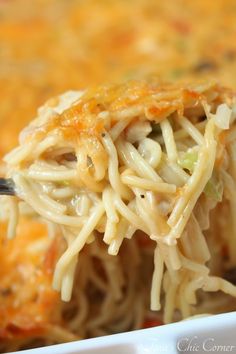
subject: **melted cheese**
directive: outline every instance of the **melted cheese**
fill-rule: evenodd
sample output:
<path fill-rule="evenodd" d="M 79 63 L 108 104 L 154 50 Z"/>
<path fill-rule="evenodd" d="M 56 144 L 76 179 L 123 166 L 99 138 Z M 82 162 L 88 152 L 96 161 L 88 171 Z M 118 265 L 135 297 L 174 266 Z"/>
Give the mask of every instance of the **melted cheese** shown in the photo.
<path fill-rule="evenodd" d="M 43 333 L 45 326 L 46 325 L 56 320 L 55 308 L 58 301 L 58 294 L 52 290 L 51 284 L 53 267 L 57 254 L 56 244 L 51 242 L 47 235 L 47 231 L 44 225 L 32 220 L 22 220 L 19 225 L 17 235 L 15 239 L 11 240 L 6 240 L 6 225 L 0 224 L 0 258 L 1 262 L 0 273 L 0 338 L 9 338 L 24 334 L 24 336 Z"/>
<path fill-rule="evenodd" d="M 79 1 L 57 0 L 16 0 L 1 2 L 0 43 L 0 82 L 1 86 L 0 109 L 1 130 L 0 135 L 0 157 L 17 144 L 18 133 L 36 114 L 36 108 L 49 98 L 64 91 L 81 89 L 97 83 L 155 76 L 169 80 L 174 80 L 186 77 L 213 77 L 228 85 L 235 87 L 236 59 L 235 36 L 236 32 L 236 5 L 234 0 L 207 1 L 203 0 L 171 0 L 167 1 L 145 0 L 116 1 L 94 0 Z"/>

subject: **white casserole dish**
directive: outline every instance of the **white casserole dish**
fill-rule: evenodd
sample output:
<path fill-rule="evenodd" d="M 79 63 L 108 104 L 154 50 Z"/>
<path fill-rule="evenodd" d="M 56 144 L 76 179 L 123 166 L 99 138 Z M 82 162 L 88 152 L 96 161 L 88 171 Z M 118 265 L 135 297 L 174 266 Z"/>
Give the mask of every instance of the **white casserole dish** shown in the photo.
<path fill-rule="evenodd" d="M 40 348 L 15 352 L 21 354 L 115 354 L 144 354 L 165 353 L 169 354 L 190 353 L 206 354 L 207 353 L 236 353 L 236 312 L 233 312 L 224 314 L 198 318 L 153 328 L 129 332 L 113 335 L 96 338 Z"/>

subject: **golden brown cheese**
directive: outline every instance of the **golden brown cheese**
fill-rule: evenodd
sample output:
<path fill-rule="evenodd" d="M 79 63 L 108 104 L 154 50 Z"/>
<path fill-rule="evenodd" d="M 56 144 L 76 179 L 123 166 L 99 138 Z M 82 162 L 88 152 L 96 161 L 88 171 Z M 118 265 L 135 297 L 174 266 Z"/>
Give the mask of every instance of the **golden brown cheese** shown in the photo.
<path fill-rule="evenodd" d="M 63 139 L 69 140 L 71 144 L 78 144 L 78 138 L 81 139 L 82 135 L 99 138 L 108 125 L 112 126 L 120 120 L 125 119 L 131 115 L 142 116 L 152 122 L 159 122 L 167 116 L 175 112 L 180 116 L 184 114 L 184 110 L 194 108 L 204 101 L 210 104 L 219 102 L 227 98 L 229 105 L 235 98 L 235 94 L 233 90 L 227 89 L 211 81 L 202 83 L 201 82 L 176 84 L 165 84 L 158 81 L 142 81 L 128 81 L 122 84 L 97 86 L 96 88 L 91 88 L 85 91 L 70 107 L 59 113 L 49 110 L 62 102 L 62 97 L 57 97 L 48 101 L 44 106 L 39 109 L 39 116 L 24 130 L 24 134 L 23 144 L 31 140 L 39 142 L 52 132 L 63 135 Z"/>
<path fill-rule="evenodd" d="M 0 110 L 1 129 L 0 134 L 0 157 L 17 144 L 18 132 L 36 115 L 36 110 L 46 99 L 69 89 L 80 89 L 95 84 L 108 81 L 120 81 L 124 79 L 136 79 L 155 75 L 166 80 L 174 80 L 186 77 L 213 77 L 220 80 L 225 85 L 236 87 L 236 47 L 235 43 L 236 31 L 236 5 L 234 0 L 207 1 L 203 0 L 173 0 L 165 1 L 149 0 L 113 1 L 88 0 L 84 1 L 74 0 L 14 0 L 0 2 L 1 21 L 0 26 L 0 83 L 1 87 Z"/>
<path fill-rule="evenodd" d="M 59 320 L 55 310 L 59 301 L 58 293 L 53 290 L 51 285 L 53 268 L 56 260 L 58 250 L 55 241 L 52 245 L 47 235 L 47 231 L 44 225 L 32 220 L 24 220 L 20 222 L 15 240 L 6 240 L 6 224 L 0 224 L 0 258 L 1 262 L 0 273 L 0 340 L 20 337 L 35 336 L 39 336 L 43 334 L 46 329 L 47 325 L 55 323 Z"/>

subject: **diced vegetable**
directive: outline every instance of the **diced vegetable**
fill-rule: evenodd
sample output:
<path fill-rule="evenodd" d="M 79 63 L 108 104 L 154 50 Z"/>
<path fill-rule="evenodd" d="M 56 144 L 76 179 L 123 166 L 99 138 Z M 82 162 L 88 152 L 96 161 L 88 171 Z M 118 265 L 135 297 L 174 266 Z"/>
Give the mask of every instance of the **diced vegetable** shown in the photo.
<path fill-rule="evenodd" d="M 186 169 L 192 174 L 193 171 L 198 158 L 198 153 L 196 150 L 192 150 L 192 149 L 188 151 L 183 155 L 183 156 L 179 158 L 178 163 L 182 168 Z"/>
<path fill-rule="evenodd" d="M 216 201 L 220 201 L 222 200 L 223 192 L 223 183 L 215 173 L 214 172 L 212 176 L 206 185 L 204 191 L 205 195 L 210 198 Z"/>
<path fill-rule="evenodd" d="M 159 320 L 150 319 L 146 319 L 148 320 L 145 320 L 142 326 L 142 328 L 149 328 L 163 325 L 163 322 Z"/>
<path fill-rule="evenodd" d="M 223 184 L 216 173 L 213 173 L 212 177 L 210 179 L 206 185 L 204 189 L 204 192 L 206 196 L 212 199 L 217 201 L 221 201 L 222 200 L 223 190 Z M 178 163 L 181 167 L 187 170 L 192 174 L 198 158 L 198 154 L 197 150 L 189 149 L 183 156 L 179 158 Z"/>

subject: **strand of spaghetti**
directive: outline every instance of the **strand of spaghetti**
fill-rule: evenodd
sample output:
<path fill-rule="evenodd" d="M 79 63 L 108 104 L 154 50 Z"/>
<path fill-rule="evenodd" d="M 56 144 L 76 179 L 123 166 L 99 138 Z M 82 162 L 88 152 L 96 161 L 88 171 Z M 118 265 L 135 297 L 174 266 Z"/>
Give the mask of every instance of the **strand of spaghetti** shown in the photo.
<path fill-rule="evenodd" d="M 211 292 L 215 292 L 220 290 L 227 294 L 232 295 L 230 296 L 236 297 L 236 286 L 227 281 L 222 278 L 215 276 L 208 276 L 205 280 L 205 282 L 203 286 L 203 290 Z"/>
<path fill-rule="evenodd" d="M 204 276 L 203 276 L 198 277 L 189 282 L 186 286 L 184 290 L 184 294 L 183 294 L 186 300 L 189 304 L 196 304 L 197 299 L 196 298 L 196 291 L 199 289 L 201 289 L 204 283 Z"/>
<path fill-rule="evenodd" d="M 152 278 L 151 293 L 151 304 L 150 306 L 152 311 L 157 311 L 161 309 L 160 298 L 161 287 L 163 274 L 164 268 L 164 264 L 160 250 L 157 244 L 155 249 L 154 256 L 154 270 Z"/>
<path fill-rule="evenodd" d="M 96 257 L 97 257 L 103 261 L 105 262 L 109 260 L 111 257 L 107 252 L 107 248 L 103 247 L 101 247 L 101 243 L 100 243 L 98 238 L 95 238 L 94 242 L 90 245 L 91 250 L 91 254 Z"/>
<path fill-rule="evenodd" d="M 52 147 L 56 146 L 58 144 L 58 140 L 59 140 L 57 136 L 48 136 L 43 141 L 38 143 L 35 147 L 35 149 L 31 151 L 32 157 L 35 158 L 39 157 L 42 153 Z"/>
<path fill-rule="evenodd" d="M 111 241 L 117 238 L 117 231 L 118 233 L 117 227 L 117 223 L 113 222 L 109 217 L 106 222 L 105 231 L 103 238 L 103 240 L 105 243 L 110 245 Z"/>
<path fill-rule="evenodd" d="M 121 175 L 121 179 L 123 183 L 128 185 L 131 186 L 136 187 L 147 190 L 151 190 L 155 192 L 162 193 L 171 193 L 171 194 L 176 192 L 176 187 L 174 184 L 170 184 L 162 182 L 155 182 L 151 180 L 131 175 Z"/>
<path fill-rule="evenodd" d="M 122 288 L 124 280 L 124 277 L 120 268 L 118 265 L 117 257 L 116 259 L 115 257 L 113 262 L 109 261 L 104 264 L 106 272 L 106 275 L 111 286 L 110 289 L 113 295 L 113 298 L 117 301 L 121 299 L 122 295 Z M 114 275 L 115 273 L 115 277 Z"/>
<path fill-rule="evenodd" d="M 121 329 L 130 328 L 134 322 L 135 321 L 134 317 L 136 314 L 131 312 L 130 310 L 131 306 L 134 306 L 134 310 L 135 308 L 136 302 L 140 295 L 140 294 L 135 293 L 133 288 L 129 288 L 129 296 L 126 296 L 127 300 L 124 302 L 124 306 L 121 307 L 120 305 L 119 309 L 119 313 L 121 308 L 121 314 L 118 315 L 117 321 L 117 325 L 114 326 L 115 330 L 115 332 L 118 332 L 120 328 Z M 128 312 L 128 317 L 127 315 Z"/>
<path fill-rule="evenodd" d="M 141 156 L 132 144 L 124 141 L 119 138 L 118 140 L 117 138 L 117 145 L 118 153 L 125 164 L 133 170 L 137 172 L 138 175 L 145 178 L 150 179 L 156 182 L 162 182 L 162 180 L 155 171 Z"/>
<path fill-rule="evenodd" d="M 161 242 L 158 242 L 159 247 L 162 255 L 163 260 L 166 266 L 168 273 L 169 278 L 170 276 L 171 283 L 178 285 L 180 281 L 180 275 L 178 271 L 178 270 L 173 269 L 173 268 L 171 265 L 171 263 L 169 257 L 169 253 L 167 245 Z"/>
<path fill-rule="evenodd" d="M 191 314 L 191 310 L 188 301 L 185 300 L 187 299 L 183 296 L 188 280 L 188 278 L 186 274 L 183 277 L 182 275 L 181 283 L 178 290 L 178 301 L 180 310 L 183 317 L 184 318 L 188 318 Z"/>
<path fill-rule="evenodd" d="M 45 194 L 40 187 L 39 189 L 35 182 L 31 182 L 30 184 L 31 186 L 32 192 L 34 192 L 37 197 L 46 208 L 47 206 L 48 211 L 52 213 L 52 214 L 56 214 L 62 216 L 64 216 L 67 209 L 67 207 L 66 206 L 59 203 L 52 199 L 46 194 Z"/>
<path fill-rule="evenodd" d="M 203 264 L 198 263 L 185 257 L 182 254 L 180 257 L 181 259 L 182 267 L 190 270 L 197 273 L 200 273 L 205 276 L 209 273 L 209 268 L 208 268 Z"/>
<path fill-rule="evenodd" d="M 193 207 L 204 188 L 208 180 L 210 179 L 214 165 L 215 160 L 216 148 L 216 142 L 214 138 L 214 121 L 212 120 L 207 123 L 205 136 L 206 142 L 202 147 L 199 152 L 198 159 L 194 170 L 192 175 L 187 182 L 183 189 L 183 194 L 178 200 L 168 220 L 168 224 L 173 227 L 172 231 L 172 235 L 176 233 L 178 229 L 183 228 L 182 226 L 177 227 L 177 219 L 179 225 L 185 225 L 191 212 Z M 180 237 L 182 232 L 179 231 L 179 235 L 176 237 Z"/>
<path fill-rule="evenodd" d="M 157 169 L 157 168 L 161 161 L 162 156 L 162 152 L 160 144 L 152 139 L 148 138 L 145 138 L 139 142 L 138 151 L 143 158 L 149 163 L 152 168 Z"/>
<path fill-rule="evenodd" d="M 32 184 L 28 181 L 26 181 L 24 177 L 18 174 L 14 176 L 14 180 L 18 188 L 18 195 L 24 200 L 40 215 L 46 219 L 53 222 L 57 224 L 70 226 L 77 227 L 81 227 L 86 219 L 83 217 L 77 217 L 65 215 L 61 215 L 53 213 L 52 211 L 48 210 L 48 206 L 43 203 L 42 202 L 37 194 L 33 191 Z"/>
<path fill-rule="evenodd" d="M 143 320 L 145 313 L 145 309 L 143 305 L 143 300 L 142 295 L 140 295 L 135 297 L 134 311 L 135 319 L 134 317 L 134 322 L 133 326 L 134 330 L 138 330 L 138 329 L 142 328 Z"/>
<path fill-rule="evenodd" d="M 94 232 L 92 232 L 86 241 L 86 244 L 90 244 L 94 242 L 95 238 Z"/>
<path fill-rule="evenodd" d="M 61 299 L 66 302 L 70 301 L 71 297 L 74 280 L 74 276 L 77 262 L 77 256 L 74 256 L 67 268 L 67 270 L 63 276 L 62 280 L 61 291 Z"/>
<path fill-rule="evenodd" d="M 26 156 L 31 156 L 32 151 L 34 150 L 37 145 L 37 141 L 32 141 L 27 144 L 20 146 L 16 148 L 6 155 L 4 156 L 3 161 L 7 163 L 11 166 L 12 165 L 16 165 L 28 157 Z"/>
<path fill-rule="evenodd" d="M 103 143 L 107 152 L 109 156 L 108 169 L 108 175 L 110 183 L 113 188 L 117 193 L 121 195 L 121 197 L 127 200 L 129 200 L 132 196 L 132 194 L 130 190 L 122 183 L 119 172 L 118 168 L 119 166 L 117 151 L 111 138 L 107 132 L 103 138 L 102 136 Z"/>
<path fill-rule="evenodd" d="M 153 225 L 153 226 L 150 230 L 150 235 L 154 236 L 155 235 L 163 235 L 163 236 L 167 234 L 169 230 L 169 227 L 166 222 L 166 218 L 162 211 L 161 207 L 159 203 L 157 203 L 156 196 L 153 192 L 149 192 L 151 191 L 145 193 L 144 191 L 137 188 L 133 188 L 134 192 L 136 196 L 136 200 L 137 210 L 149 226 Z M 145 198 L 141 198 L 143 194 Z"/>
<path fill-rule="evenodd" d="M 110 129 L 109 133 L 113 141 L 117 141 L 115 140 L 120 136 L 123 131 L 129 124 L 133 118 L 132 116 L 131 116 L 124 120 L 121 120 L 117 123 Z"/>
<path fill-rule="evenodd" d="M 80 169 L 80 167 L 78 167 L 78 174 L 76 178 L 77 187 L 80 184 L 81 187 L 85 187 L 86 189 L 96 193 L 101 193 L 106 185 L 105 180 L 101 181 L 95 181 L 93 177 L 88 174 L 90 173 L 82 173 Z"/>
<path fill-rule="evenodd" d="M 63 181 L 67 180 L 66 181 L 75 179 L 77 176 L 77 170 L 73 170 L 65 169 L 65 171 L 45 171 L 47 170 L 41 171 L 35 170 L 32 168 L 31 168 L 27 171 L 29 172 L 24 172 L 24 175 L 28 177 L 32 178 L 36 180 L 47 181 L 56 181 L 54 182 Z"/>
<path fill-rule="evenodd" d="M 187 138 L 189 136 L 188 132 L 184 129 L 180 129 L 173 132 L 173 133 L 175 141 L 181 140 Z M 194 127 L 201 132 L 202 131 L 203 131 L 207 122 L 207 120 L 205 120 L 201 122 L 195 124 Z M 153 139 L 161 144 L 164 144 L 164 140 L 162 135 L 157 135 L 153 137 Z"/>
<path fill-rule="evenodd" d="M 211 256 L 210 253 L 207 243 L 202 231 L 196 218 L 193 212 L 190 218 L 190 223 L 191 223 L 193 227 L 192 232 L 191 231 L 189 232 L 192 243 L 191 247 L 195 252 L 195 258 L 201 259 L 202 262 L 205 262 L 209 260 Z"/>
<path fill-rule="evenodd" d="M 167 119 L 160 122 L 160 126 L 161 128 L 167 154 L 169 161 L 173 161 L 171 162 L 177 161 L 178 157 L 176 146 L 173 134 L 173 131 L 170 123 Z"/>
<path fill-rule="evenodd" d="M 63 276 L 66 269 L 70 263 L 73 258 L 78 254 L 85 244 L 87 239 L 94 229 L 104 213 L 104 207 L 102 203 L 100 203 L 96 206 L 95 206 L 93 211 L 89 217 L 76 238 L 67 249 L 61 257 L 58 262 L 55 269 L 53 283 L 53 287 L 58 290 L 60 289 L 61 285 L 61 280 Z"/>
<path fill-rule="evenodd" d="M 182 261 L 177 247 L 176 245 L 170 246 L 169 246 L 167 250 L 168 252 L 168 257 L 170 264 L 170 265 L 173 269 L 174 270 L 178 270 L 180 269 L 182 265 Z"/>
<path fill-rule="evenodd" d="M 35 183 L 32 183 L 32 187 L 33 189 L 36 193 L 41 201 L 48 206 L 48 207 L 52 212 L 60 214 L 64 214 L 67 210 L 67 206 L 60 203 L 56 201 L 51 198 L 45 193 L 44 193 L 42 188 L 40 188 L 40 186 Z"/>
<path fill-rule="evenodd" d="M 189 219 L 185 229 L 180 239 L 180 242 L 185 256 L 190 259 L 193 259 L 199 263 L 204 263 L 210 259 L 210 254 L 208 246 L 204 236 L 198 222 L 197 221 L 193 213 L 192 213 Z"/>
<path fill-rule="evenodd" d="M 172 227 L 171 225 L 171 230 L 169 234 L 164 238 L 163 237 L 163 242 L 164 242 L 168 245 L 174 244 L 176 243 L 176 239 L 181 237 L 183 231 L 188 221 L 197 200 L 207 181 L 206 177 L 199 186 L 197 191 L 195 195 L 191 196 L 191 199 L 190 199 L 177 222 Z M 206 158 L 204 163 L 205 165 L 207 162 L 207 158 Z M 182 202 L 182 198 L 180 198 L 180 202 Z M 170 224 L 168 221 L 166 223 Z M 175 205 L 178 205 L 178 201 L 177 204 Z"/>
<path fill-rule="evenodd" d="M 151 235 L 155 235 L 155 237 L 159 235 L 165 235 L 168 231 L 169 229 L 167 224 L 166 223 L 165 219 L 160 213 L 157 207 L 153 208 L 152 207 L 151 203 L 145 200 L 148 198 L 140 198 L 140 195 L 145 195 L 143 191 L 136 188 L 135 187 L 134 192 L 136 196 L 136 208 L 138 213 L 144 222 L 149 231 L 148 234 Z M 155 239 L 154 236 L 153 239 Z"/>
<path fill-rule="evenodd" d="M 69 186 L 67 187 L 57 188 L 53 188 L 53 189 L 50 193 L 51 197 L 57 199 L 65 199 L 73 197 L 76 193 L 76 192 L 75 188 L 69 187 Z"/>
<path fill-rule="evenodd" d="M 90 268 L 91 264 L 91 260 L 92 261 L 90 257 L 88 257 L 86 253 L 80 253 L 79 255 L 78 270 L 77 276 L 78 278 L 77 280 L 82 290 L 86 290 L 85 289 L 89 281 L 89 274 L 86 270 Z M 92 249 L 92 246 L 97 245 L 96 239 L 95 242 L 91 244 L 92 245 L 88 247 Z M 75 288 L 75 291 L 78 291 L 78 288 Z"/>
<path fill-rule="evenodd" d="M 192 138 L 197 144 L 202 145 L 204 144 L 204 138 L 203 136 L 195 126 L 187 119 L 183 116 L 178 119 L 179 124 L 180 124 L 186 131 Z"/>
<path fill-rule="evenodd" d="M 92 203 L 88 196 L 84 193 L 82 193 L 78 195 L 76 202 L 76 214 L 79 216 L 87 216 L 89 213 L 90 208 Z"/>
<path fill-rule="evenodd" d="M 108 253 L 111 255 L 117 255 L 124 238 L 125 238 L 128 226 L 128 224 L 126 220 L 124 219 L 122 219 L 119 224 L 118 226 L 117 233 L 116 237 L 112 239 L 108 249 Z"/>
<path fill-rule="evenodd" d="M 125 237 L 125 238 L 130 239 L 132 238 L 134 234 L 137 230 L 135 226 L 134 228 L 134 226 L 129 224 Z"/>
<path fill-rule="evenodd" d="M 41 172 L 45 171 L 49 172 L 52 171 L 61 172 L 68 171 L 68 168 L 65 166 L 60 164 L 51 158 L 51 155 L 49 160 L 49 157 L 47 160 L 39 159 L 32 163 L 29 169 L 35 170 Z"/>
<path fill-rule="evenodd" d="M 69 246 L 72 243 L 76 236 L 75 231 L 76 230 L 71 231 L 71 229 L 65 226 L 60 226 L 60 228 L 67 243 Z"/>
<path fill-rule="evenodd" d="M 120 220 L 119 219 L 113 200 L 113 193 L 111 188 L 109 187 L 108 187 L 103 191 L 102 198 L 102 199 L 106 213 L 107 216 L 110 221 L 116 223 Z"/>
<path fill-rule="evenodd" d="M 96 286 L 99 290 L 105 293 L 108 291 L 108 283 L 107 285 L 106 280 L 101 277 L 101 273 L 99 277 L 99 269 L 96 269 L 94 266 L 92 260 L 90 265 L 88 269 L 87 267 L 87 270 L 89 274 L 89 278 Z"/>
<path fill-rule="evenodd" d="M 188 135 L 188 131 L 187 133 L 186 129 L 181 129 L 179 130 L 178 130 L 174 132 L 174 136 L 175 140 L 179 140 L 187 137 Z M 203 131 L 206 125 L 207 121 L 205 120 L 201 122 L 195 124 L 194 127 L 199 131 Z"/>
<path fill-rule="evenodd" d="M 86 193 L 92 202 L 95 204 L 99 203 L 101 200 L 101 195 L 90 191 L 86 189 L 83 191 L 86 192 Z"/>
<path fill-rule="evenodd" d="M 188 227 L 190 222 L 188 222 L 188 223 L 185 230 L 183 232 L 179 241 L 182 249 L 182 252 L 187 258 L 192 259 L 194 256 L 194 249 L 192 247 L 192 243 L 189 236 L 190 236 L 189 232 L 188 231 Z"/>
<path fill-rule="evenodd" d="M 56 225 L 53 223 L 49 221 L 45 220 L 46 221 L 47 229 L 48 233 L 47 233 L 50 240 L 54 240 L 57 236 L 58 232 L 60 232 L 60 226 Z"/>
<path fill-rule="evenodd" d="M 78 234 L 76 229 L 72 227 L 69 227 L 65 225 L 60 225 L 59 227 L 63 234 L 63 236 L 67 242 L 67 243 L 71 243 L 74 238 L 75 240 L 75 238 L 77 235 Z"/>
<path fill-rule="evenodd" d="M 12 197 L 9 197 L 7 201 L 10 214 L 9 223 L 8 221 L 7 237 L 8 239 L 12 239 L 16 235 L 16 231 L 19 219 L 19 207 L 18 202 L 16 198 L 11 196 Z"/>
<path fill-rule="evenodd" d="M 138 120 L 134 122 L 132 122 L 132 124 L 127 129 L 125 133 L 125 140 L 131 143 L 132 144 L 137 143 L 144 140 L 151 132 L 152 130 L 150 123 L 148 121 Z"/>
<path fill-rule="evenodd" d="M 169 166 L 168 161 L 165 160 L 167 159 L 163 159 L 158 171 L 159 173 L 159 174 L 163 180 L 164 181 L 169 184 L 173 184 L 177 186 L 175 187 L 182 187 L 185 183 L 185 178 L 183 179 L 181 175 L 177 173 L 176 172 L 174 169 Z"/>
<path fill-rule="evenodd" d="M 129 207 L 128 208 L 124 202 L 123 202 L 119 196 L 120 195 L 115 194 L 114 197 L 114 202 L 116 207 L 120 214 L 134 226 L 138 229 L 143 231 L 146 233 L 148 233 L 148 231 L 145 225 L 142 220 L 138 215 L 131 211 Z"/>
<path fill-rule="evenodd" d="M 36 213 L 30 205 L 23 201 L 19 201 L 19 211 L 20 215 L 25 215 L 30 216 L 32 217 L 36 215 Z"/>
<path fill-rule="evenodd" d="M 82 291 L 78 293 L 76 297 L 76 302 L 78 302 L 80 304 L 79 311 L 77 310 L 74 316 L 70 321 L 69 323 L 70 327 L 71 330 L 75 332 L 79 327 L 84 327 L 83 322 L 87 317 L 88 319 L 89 310 L 88 312 L 89 306 L 89 305 L 85 294 Z M 72 298 L 71 303 L 73 300 Z M 76 306 L 73 307 L 76 308 Z"/>
<path fill-rule="evenodd" d="M 172 320 L 175 307 L 175 298 L 177 290 L 177 284 L 172 283 L 170 282 L 166 292 L 165 301 L 163 319 L 164 317 L 164 323 L 170 323 Z"/>
<path fill-rule="evenodd" d="M 109 323 L 114 316 L 114 312 L 113 314 L 114 309 L 112 308 L 112 304 L 114 300 L 110 294 L 108 293 L 105 297 L 105 299 L 102 307 L 99 312 L 100 312 L 96 317 L 96 318 L 91 319 L 87 324 L 87 326 L 90 331 L 100 327 L 107 323 Z"/>
<path fill-rule="evenodd" d="M 160 243 L 159 246 L 161 250 L 163 257 L 164 261 L 165 261 L 170 274 L 171 274 L 172 270 L 174 272 L 180 269 L 182 264 L 181 263 L 181 259 L 176 245 L 171 246 L 173 245 L 167 246 L 166 245 Z M 152 239 L 156 239 L 152 236 L 151 237 Z M 159 239 L 159 237 L 156 238 Z"/>
<path fill-rule="evenodd" d="M 107 294 L 104 304 L 101 309 L 99 318 L 91 320 L 89 327 L 91 328 L 100 326 L 104 326 L 112 321 L 112 327 L 114 332 L 122 331 L 130 326 L 133 321 L 133 314 L 129 311 L 130 307 L 134 304 L 135 298 L 133 288 L 132 290 L 129 286 L 126 297 L 123 293 L 122 301 L 119 305 L 119 311 L 116 310 L 113 305 L 115 300 L 111 292 Z M 114 280 L 118 283 L 118 278 Z M 137 293 L 136 296 L 137 298 Z"/>
<path fill-rule="evenodd" d="M 203 108 L 208 121 L 211 119 L 211 105 L 207 103 L 207 101 L 203 99 L 201 102 Z"/>
<path fill-rule="evenodd" d="M 80 338 L 78 335 L 74 334 L 58 325 L 47 325 L 45 326 L 46 332 L 51 341 L 50 340 L 49 344 L 53 344 L 58 341 L 59 343 L 74 341 L 80 339 Z"/>
<path fill-rule="evenodd" d="M 229 210 L 231 224 L 232 228 L 232 232 L 230 233 L 228 237 L 229 249 L 229 255 L 230 261 L 233 266 L 236 264 L 236 254 L 235 250 L 236 242 L 236 233 L 235 235 L 236 229 L 236 220 L 235 216 L 236 204 L 236 193 L 235 188 L 236 190 L 236 184 L 232 177 L 225 171 L 222 171 L 223 180 L 225 185 L 225 189 L 228 190 L 230 207 L 230 212 Z"/>
<path fill-rule="evenodd" d="M 189 177 L 189 176 L 177 163 L 173 162 L 167 162 L 167 165 L 171 168 L 172 172 L 174 172 L 176 176 L 184 182 L 186 183 L 188 181 Z"/>

